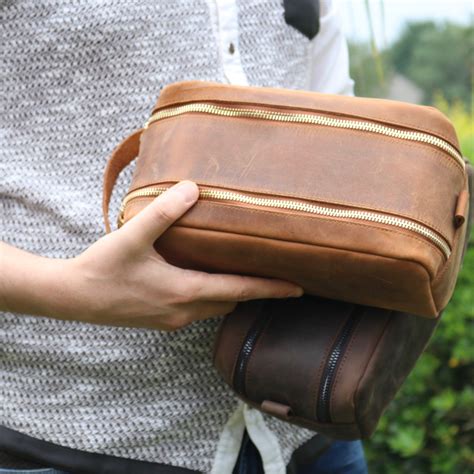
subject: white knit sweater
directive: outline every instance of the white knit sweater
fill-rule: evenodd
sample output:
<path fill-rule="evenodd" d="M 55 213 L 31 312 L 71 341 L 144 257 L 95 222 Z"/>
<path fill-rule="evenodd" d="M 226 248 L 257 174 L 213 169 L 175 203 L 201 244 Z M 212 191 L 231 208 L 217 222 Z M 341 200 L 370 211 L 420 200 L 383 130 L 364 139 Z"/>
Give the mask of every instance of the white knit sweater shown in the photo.
<path fill-rule="evenodd" d="M 109 153 L 118 141 L 144 123 L 163 85 L 176 81 L 192 79 L 230 81 L 221 45 L 223 3 L 237 13 L 238 54 L 242 75 L 251 84 L 350 93 L 352 84 L 348 76 L 345 46 L 328 4 L 323 2 L 321 32 L 312 42 L 284 21 L 281 0 L 221 1 L 220 11 L 213 0 L 7 0 L 0 3 L 0 240 L 44 256 L 66 258 L 77 255 L 104 234 L 100 208 L 102 174 Z M 213 369 L 211 359 L 213 340 L 219 319 L 198 322 L 183 330 L 172 333 L 153 330 L 110 327 L 7 313 L 0 315 L 0 424 L 31 436 L 76 449 L 180 466 L 210 472 L 213 462 L 224 463 L 216 454 L 223 429 L 239 402 Z M 243 419 L 265 419 L 270 439 L 266 446 L 268 473 L 271 467 L 269 446 L 277 446 L 285 464 L 295 448 L 313 434 L 307 431 L 248 411 Z M 113 202 L 114 213 L 130 179 L 131 169 L 119 181 Z"/>

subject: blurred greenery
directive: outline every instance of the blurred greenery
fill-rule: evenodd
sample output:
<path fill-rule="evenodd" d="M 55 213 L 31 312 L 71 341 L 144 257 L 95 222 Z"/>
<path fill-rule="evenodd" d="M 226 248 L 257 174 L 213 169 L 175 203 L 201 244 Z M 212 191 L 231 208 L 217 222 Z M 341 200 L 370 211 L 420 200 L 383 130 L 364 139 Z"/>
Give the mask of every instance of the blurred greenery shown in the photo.
<path fill-rule="evenodd" d="M 410 79 L 425 92 L 424 102 L 432 103 L 435 92 L 441 91 L 448 101 L 459 100 L 469 103 L 471 97 L 470 93 L 472 76 L 474 65 L 473 45 L 474 37 L 474 25 L 466 26 L 461 26 L 447 22 L 439 25 L 432 22 L 409 23 L 400 38 L 389 50 L 390 59 L 396 70 Z"/>
<path fill-rule="evenodd" d="M 471 245 L 467 252 L 455 293 L 426 351 L 383 417 L 373 438 L 364 444 L 371 474 L 429 473 L 470 474 L 474 471 L 474 235 L 470 236 Z M 352 77 L 356 80 L 356 95 L 382 97 L 387 95 L 389 79 L 396 73 L 408 78 L 423 91 L 422 102 L 437 107 L 451 119 L 456 129 L 464 155 L 474 161 L 474 118 L 473 114 L 474 26 L 462 26 L 449 23 L 438 25 L 431 22 L 409 23 L 398 40 L 386 50 L 375 52 L 372 44 L 350 44 Z M 384 68 L 385 81 L 381 81 L 378 71 L 380 62 Z"/>
<path fill-rule="evenodd" d="M 390 77 L 395 72 L 402 75 L 411 81 L 423 91 L 423 103 L 432 104 L 437 93 L 441 92 L 448 102 L 461 101 L 471 110 L 472 104 L 472 79 L 474 72 L 474 24 L 464 26 L 448 22 L 440 24 L 428 21 L 408 23 L 397 41 L 385 50 L 378 51 L 371 34 L 371 39 L 366 43 L 350 43 L 351 74 L 356 83 L 356 96 L 382 97 L 386 95 Z M 381 78 L 380 67 L 384 72 Z"/>

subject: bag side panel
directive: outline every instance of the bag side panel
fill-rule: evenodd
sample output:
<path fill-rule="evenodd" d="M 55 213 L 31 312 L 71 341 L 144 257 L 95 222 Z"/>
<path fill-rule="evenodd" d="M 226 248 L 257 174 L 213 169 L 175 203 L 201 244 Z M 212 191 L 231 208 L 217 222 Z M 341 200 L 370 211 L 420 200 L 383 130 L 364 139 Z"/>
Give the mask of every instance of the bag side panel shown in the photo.
<path fill-rule="evenodd" d="M 423 352 L 440 318 L 430 320 L 404 313 L 396 312 L 391 315 L 390 321 L 381 338 L 355 393 L 356 419 L 363 438 L 367 438 L 374 432 L 379 420 L 389 403 L 394 397 L 413 368 L 416 362 Z"/>

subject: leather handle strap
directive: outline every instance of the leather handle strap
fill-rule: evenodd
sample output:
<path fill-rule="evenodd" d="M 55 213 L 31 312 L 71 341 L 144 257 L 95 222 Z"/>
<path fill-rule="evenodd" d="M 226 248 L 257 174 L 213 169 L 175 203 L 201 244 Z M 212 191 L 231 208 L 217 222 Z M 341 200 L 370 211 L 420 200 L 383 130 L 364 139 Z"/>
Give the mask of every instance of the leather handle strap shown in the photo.
<path fill-rule="evenodd" d="M 102 208 L 105 227 L 107 233 L 111 233 L 111 229 L 109 217 L 109 208 L 112 192 L 118 177 L 122 170 L 127 166 L 138 156 L 139 152 L 140 136 L 144 129 L 139 129 L 120 142 L 113 151 L 106 166 L 104 174 L 103 184 Z"/>

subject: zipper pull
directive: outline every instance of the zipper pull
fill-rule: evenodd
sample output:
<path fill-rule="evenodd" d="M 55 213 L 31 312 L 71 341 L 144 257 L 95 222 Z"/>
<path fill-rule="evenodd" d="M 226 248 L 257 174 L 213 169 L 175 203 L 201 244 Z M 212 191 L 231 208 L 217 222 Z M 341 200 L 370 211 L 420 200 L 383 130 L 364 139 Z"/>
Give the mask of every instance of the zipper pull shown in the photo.
<path fill-rule="evenodd" d="M 456 228 L 458 228 L 464 224 L 466 212 L 469 200 L 469 193 L 467 190 L 463 190 L 459 195 L 457 200 L 454 219 L 454 223 Z"/>
<path fill-rule="evenodd" d="M 271 415 L 277 416 L 288 419 L 292 414 L 291 407 L 280 403 L 268 400 L 264 400 L 261 404 L 261 409 L 265 412 Z"/>

